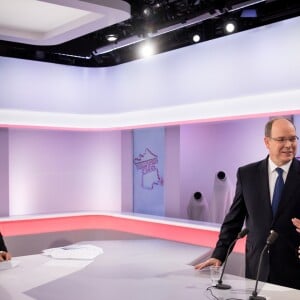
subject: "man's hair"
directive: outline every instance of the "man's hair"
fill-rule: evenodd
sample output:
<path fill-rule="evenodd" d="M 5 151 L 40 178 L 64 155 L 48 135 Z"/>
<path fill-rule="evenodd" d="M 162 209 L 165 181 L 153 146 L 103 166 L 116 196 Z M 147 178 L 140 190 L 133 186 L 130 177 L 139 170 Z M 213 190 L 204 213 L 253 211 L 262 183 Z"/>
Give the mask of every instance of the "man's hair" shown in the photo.
<path fill-rule="evenodd" d="M 296 129 L 294 124 L 290 119 L 282 117 L 277 117 L 279 118 L 274 118 L 267 122 L 265 126 L 265 137 L 271 137 L 271 134 L 273 123 L 278 120 L 286 120 L 290 122 L 294 127 Z"/>

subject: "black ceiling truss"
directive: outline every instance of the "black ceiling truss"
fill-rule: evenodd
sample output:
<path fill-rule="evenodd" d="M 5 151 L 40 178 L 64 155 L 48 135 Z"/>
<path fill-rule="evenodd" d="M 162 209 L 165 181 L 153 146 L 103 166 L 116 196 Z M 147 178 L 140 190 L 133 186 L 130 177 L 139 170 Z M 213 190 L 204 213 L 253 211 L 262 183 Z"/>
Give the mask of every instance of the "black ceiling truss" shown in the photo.
<path fill-rule="evenodd" d="M 194 44 L 191 37 L 195 33 L 200 33 L 202 42 L 221 37 L 225 35 L 223 27 L 224 22 L 229 19 L 237 21 L 238 27 L 238 32 L 290 18 L 300 16 L 300 1 L 290 0 L 204 0 L 138 0 L 132 1 L 128 0 L 131 6 L 131 18 L 125 21 L 58 45 L 52 46 L 38 46 L 4 41 L 0 41 L 0 55 L 5 56 L 70 65 L 90 67 L 100 67 L 113 66 L 134 60 L 139 58 L 136 53 L 136 49 L 143 40 L 150 39 L 157 43 L 158 53 L 165 52 Z M 118 36 L 118 42 L 108 42 L 106 38 L 110 33 Z M 244 15 L 245 10 L 251 10 L 256 12 L 256 17 Z M 126 45 L 126 42 L 131 40 L 135 42 Z"/>

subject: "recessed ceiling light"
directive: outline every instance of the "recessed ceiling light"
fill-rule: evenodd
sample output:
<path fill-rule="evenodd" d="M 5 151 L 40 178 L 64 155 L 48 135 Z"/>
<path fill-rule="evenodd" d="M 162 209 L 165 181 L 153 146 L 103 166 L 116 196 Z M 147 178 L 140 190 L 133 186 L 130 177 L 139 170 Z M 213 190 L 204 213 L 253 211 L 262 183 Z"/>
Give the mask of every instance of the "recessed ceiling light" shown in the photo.
<path fill-rule="evenodd" d="M 232 33 L 236 31 L 237 30 L 237 26 L 236 22 L 233 21 L 229 21 L 225 23 L 224 28 L 224 29 L 226 33 Z"/>
<path fill-rule="evenodd" d="M 106 35 L 106 37 L 107 41 L 112 42 L 113 42 L 117 41 L 118 37 L 118 35 L 114 34 L 110 34 Z"/>
<path fill-rule="evenodd" d="M 149 57 L 153 55 L 154 53 L 155 52 L 153 43 L 147 42 L 145 43 L 143 43 L 139 49 L 139 52 L 140 56 L 146 58 L 144 57 Z"/>
<path fill-rule="evenodd" d="M 199 34 L 194 34 L 192 38 L 194 43 L 198 43 L 199 42 L 201 38 Z"/>

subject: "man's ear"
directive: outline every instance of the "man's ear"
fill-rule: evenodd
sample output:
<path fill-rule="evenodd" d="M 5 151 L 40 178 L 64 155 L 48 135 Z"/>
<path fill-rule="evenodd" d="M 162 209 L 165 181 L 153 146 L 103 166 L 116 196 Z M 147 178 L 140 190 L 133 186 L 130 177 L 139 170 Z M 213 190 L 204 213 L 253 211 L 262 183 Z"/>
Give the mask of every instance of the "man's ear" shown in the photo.
<path fill-rule="evenodd" d="M 270 139 L 268 137 L 264 137 L 264 142 L 267 149 L 269 149 L 269 147 Z"/>

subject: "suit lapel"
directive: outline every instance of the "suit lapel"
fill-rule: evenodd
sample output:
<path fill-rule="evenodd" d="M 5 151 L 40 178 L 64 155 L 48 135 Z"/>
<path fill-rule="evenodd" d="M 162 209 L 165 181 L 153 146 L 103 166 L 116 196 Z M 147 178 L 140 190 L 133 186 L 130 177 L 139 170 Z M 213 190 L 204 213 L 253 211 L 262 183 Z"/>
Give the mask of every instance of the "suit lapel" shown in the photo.
<path fill-rule="evenodd" d="M 264 159 L 266 160 L 263 160 L 261 166 L 260 165 L 261 173 L 260 171 L 261 176 L 260 180 L 261 184 L 262 197 L 270 204 L 270 208 L 271 210 L 270 197 L 269 185 L 268 172 L 268 159 Z"/>
<path fill-rule="evenodd" d="M 260 162 L 259 168 L 258 181 L 257 187 L 258 186 L 259 188 L 257 189 L 261 191 L 261 196 L 260 194 L 261 200 L 260 198 L 261 203 L 264 203 L 264 207 L 268 208 L 269 211 L 268 216 L 271 212 L 272 215 L 272 210 L 270 198 L 269 184 L 268 173 L 268 158 Z"/>

